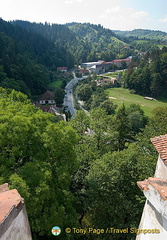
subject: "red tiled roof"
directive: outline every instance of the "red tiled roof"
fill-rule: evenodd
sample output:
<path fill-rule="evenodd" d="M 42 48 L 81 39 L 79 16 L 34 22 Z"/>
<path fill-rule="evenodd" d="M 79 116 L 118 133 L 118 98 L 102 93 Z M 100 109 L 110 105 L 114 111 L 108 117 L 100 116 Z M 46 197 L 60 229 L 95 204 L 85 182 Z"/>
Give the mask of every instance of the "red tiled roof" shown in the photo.
<path fill-rule="evenodd" d="M 160 155 L 161 159 L 163 159 L 165 164 L 167 164 L 167 134 L 163 135 L 161 135 L 157 137 L 151 138 L 151 141 L 154 146 Z"/>
<path fill-rule="evenodd" d="M 42 94 L 39 100 L 54 100 L 54 93 L 50 91 L 47 91 L 43 94 Z"/>
<path fill-rule="evenodd" d="M 8 187 L 8 183 L 4 183 L 6 184 L 0 185 L 0 193 L 6 191 L 10 190 L 9 189 Z"/>
<path fill-rule="evenodd" d="M 52 112 L 51 108 L 52 109 L 53 109 L 57 111 L 57 112 L 61 112 L 60 111 L 58 107 L 55 106 L 57 105 L 42 105 L 38 102 L 34 102 L 35 106 L 39 108 L 44 112 Z"/>
<path fill-rule="evenodd" d="M 57 71 L 63 71 L 63 70 L 67 71 L 67 67 L 57 67 Z"/>
<path fill-rule="evenodd" d="M 131 61 L 131 59 L 119 59 L 117 60 L 113 60 L 113 62 L 118 62 L 127 61 Z"/>
<path fill-rule="evenodd" d="M 151 178 L 151 177 L 145 180 L 146 181 L 141 181 L 137 182 L 137 184 L 139 187 L 140 188 L 145 191 L 148 191 L 149 189 L 149 185 L 153 186 L 158 192 L 163 199 L 166 200 L 167 200 L 167 180 L 165 180 L 157 178 Z"/>
<path fill-rule="evenodd" d="M 9 191 L 7 187 L 6 190 L 6 191 L 1 192 L 0 195 L 0 223 L 2 222 L 9 213 L 13 206 L 18 206 L 21 201 L 22 203 L 22 199 L 20 195 L 16 189 L 10 190 Z"/>

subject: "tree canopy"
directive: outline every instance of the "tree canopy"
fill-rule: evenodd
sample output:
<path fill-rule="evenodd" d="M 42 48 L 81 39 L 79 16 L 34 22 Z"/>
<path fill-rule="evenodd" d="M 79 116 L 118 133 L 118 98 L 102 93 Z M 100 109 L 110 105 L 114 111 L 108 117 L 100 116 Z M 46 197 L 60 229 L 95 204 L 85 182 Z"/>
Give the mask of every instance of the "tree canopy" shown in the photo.
<path fill-rule="evenodd" d="M 51 235 L 51 228 L 57 223 L 63 228 L 67 225 L 73 227 L 76 223 L 76 212 L 73 206 L 74 202 L 73 194 L 69 190 L 71 181 L 71 177 L 78 165 L 74 148 L 77 141 L 77 136 L 74 130 L 64 122 L 54 123 L 54 117 L 50 114 L 44 113 L 31 104 L 26 95 L 14 90 L 5 90 L 1 88 L 0 91 L 0 147 L 1 151 L 0 158 L 0 183 L 9 182 L 11 188 L 16 188 L 24 198 L 31 227 L 34 234 L 34 239 L 40 235 L 47 237 Z"/>

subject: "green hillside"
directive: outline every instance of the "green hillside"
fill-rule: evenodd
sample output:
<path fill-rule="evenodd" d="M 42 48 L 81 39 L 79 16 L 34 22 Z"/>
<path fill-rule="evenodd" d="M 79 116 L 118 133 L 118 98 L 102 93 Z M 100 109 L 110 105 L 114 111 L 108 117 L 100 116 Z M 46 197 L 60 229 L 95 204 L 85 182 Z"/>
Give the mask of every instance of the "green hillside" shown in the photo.
<path fill-rule="evenodd" d="M 134 104 L 140 105 L 140 106 L 148 117 L 152 115 L 153 108 L 154 109 L 158 107 L 167 107 L 167 103 L 165 102 L 154 100 L 151 101 L 151 100 L 144 99 L 144 97 L 136 94 L 131 94 L 129 90 L 128 89 L 120 88 L 111 88 L 107 90 L 106 91 L 110 99 L 120 107 L 124 104 L 127 108 L 128 107 L 133 103 Z"/>
<path fill-rule="evenodd" d="M 128 31 L 112 31 L 116 34 L 122 37 L 127 37 L 133 39 L 131 38 L 142 39 L 149 39 L 154 40 L 167 41 L 167 34 L 166 32 L 150 30 L 142 29 L 134 29 L 136 30 Z"/>
<path fill-rule="evenodd" d="M 88 62 L 89 61 L 95 61 L 99 59 L 101 59 L 105 61 L 110 61 L 116 58 L 125 58 L 132 54 L 132 52 L 129 47 L 129 39 L 125 37 L 121 37 L 117 35 L 112 31 L 109 29 L 107 29 L 100 25 L 96 25 L 88 23 L 82 23 L 84 24 L 78 23 L 69 23 L 67 25 L 71 31 L 72 31 L 77 35 L 83 38 L 91 48 L 91 51 L 87 57 Z"/>
<path fill-rule="evenodd" d="M 88 23 L 74 23 L 76 22 L 72 23 L 67 24 L 67 25 L 69 28 L 71 30 L 81 37 L 85 39 L 87 39 L 93 42 L 99 42 L 103 40 L 101 39 L 105 39 L 106 42 L 109 43 L 112 41 L 117 42 L 121 42 L 124 44 L 128 43 L 129 42 L 128 38 L 121 37 L 113 32 L 112 30 L 104 28 L 104 27 L 99 24 L 99 25 L 92 24 Z"/>

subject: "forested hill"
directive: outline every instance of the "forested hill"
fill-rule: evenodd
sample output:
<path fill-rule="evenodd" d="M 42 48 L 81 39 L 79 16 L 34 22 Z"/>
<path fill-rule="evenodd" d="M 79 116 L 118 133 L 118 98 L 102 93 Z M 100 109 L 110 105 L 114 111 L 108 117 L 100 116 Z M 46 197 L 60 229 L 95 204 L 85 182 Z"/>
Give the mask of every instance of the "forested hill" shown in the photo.
<path fill-rule="evenodd" d="M 88 42 L 91 47 L 91 51 L 87 57 L 87 60 L 93 61 L 96 60 L 101 59 L 105 61 L 110 61 L 116 58 L 126 58 L 129 56 L 134 56 L 138 52 L 144 52 L 151 51 L 155 49 L 161 45 L 167 45 L 167 33 L 161 32 L 162 31 L 142 30 L 142 29 L 131 31 L 114 31 L 107 29 L 100 25 L 96 25 L 88 23 L 76 23 L 74 22 L 66 24 L 69 28 L 71 30 L 78 35 Z M 137 41 L 139 40 L 145 40 L 143 41 Z"/>
<path fill-rule="evenodd" d="M 44 37 L 55 44 L 61 48 L 66 49 L 67 53 L 68 53 L 66 57 L 67 63 L 67 64 L 64 63 L 65 67 L 67 65 L 68 68 L 73 67 L 74 63 L 80 63 L 87 60 L 87 55 L 89 55 L 90 49 L 91 49 L 89 45 L 86 41 L 83 40 L 80 36 L 76 34 L 67 27 L 67 26 L 59 24 L 54 24 L 44 23 L 46 24 L 38 23 L 31 23 L 26 21 L 16 20 L 18 21 L 14 21 L 11 23 L 15 26 L 19 26 L 27 30 L 28 31 L 32 31 L 37 33 Z"/>
<path fill-rule="evenodd" d="M 142 29 L 134 29 L 136 30 L 128 31 L 123 31 L 117 30 L 119 31 L 114 30 L 112 31 L 116 34 L 122 37 L 127 37 L 131 39 L 133 38 L 133 39 L 137 38 L 135 39 L 149 39 L 156 40 L 167 41 L 167 34 L 166 32 L 150 30 Z"/>
<path fill-rule="evenodd" d="M 116 58 L 120 57 L 122 58 L 127 57 L 133 53 L 126 48 L 125 47 L 129 44 L 129 39 L 124 37 L 121 37 L 117 35 L 112 31 L 110 29 L 106 29 L 102 26 L 100 24 L 96 25 L 88 23 L 78 23 L 72 22 L 74 23 L 69 23 L 65 25 L 69 27 L 69 29 L 72 31 L 76 34 L 81 37 L 87 42 L 91 49 L 91 50 L 87 56 L 87 61 L 96 61 L 100 59 L 104 60 L 105 61 L 110 61 Z M 120 54 L 120 49 L 124 50 Z"/>
<path fill-rule="evenodd" d="M 116 42 L 119 41 L 119 40 L 124 42 L 127 43 L 129 42 L 129 39 L 125 37 L 122 37 L 114 33 L 112 30 L 104 28 L 102 25 L 98 24 L 98 25 L 87 23 L 78 23 L 72 22 L 74 23 L 70 23 L 66 24 L 69 28 L 70 29 L 78 35 L 83 38 L 86 39 L 90 40 L 92 42 L 98 42 L 102 39 L 101 38 L 109 39 L 108 40 L 109 43 L 111 40 Z"/>
<path fill-rule="evenodd" d="M 71 23 L 64 25 L 56 24 L 52 24 L 47 23 L 43 24 L 32 23 L 24 21 L 14 21 L 11 23 L 15 26 L 19 26 L 29 31 L 34 31 L 39 34 L 43 36 L 49 40 L 52 41 L 62 47 L 65 47 L 68 51 L 74 58 L 75 64 L 79 64 L 86 61 L 96 61 L 100 59 L 106 61 L 110 61 L 116 58 L 120 50 L 120 47 L 126 46 L 128 42 L 128 38 L 118 36 L 110 30 L 104 28 L 100 25 L 95 25 L 88 23 L 83 24 L 79 23 Z M 126 51 L 127 52 L 121 56 L 126 57 L 131 53 Z"/>
<path fill-rule="evenodd" d="M 27 94 L 27 95 L 36 94 L 40 94 L 45 91 L 47 86 L 50 81 L 51 76 L 50 72 L 55 71 L 57 66 L 66 66 L 70 68 L 74 66 L 74 59 L 72 55 L 68 50 L 61 45 L 57 44 L 53 41 L 32 30 L 28 30 L 17 25 L 14 25 L 8 22 L 6 22 L 0 19 L 0 86 L 8 88 L 12 88 Z"/>

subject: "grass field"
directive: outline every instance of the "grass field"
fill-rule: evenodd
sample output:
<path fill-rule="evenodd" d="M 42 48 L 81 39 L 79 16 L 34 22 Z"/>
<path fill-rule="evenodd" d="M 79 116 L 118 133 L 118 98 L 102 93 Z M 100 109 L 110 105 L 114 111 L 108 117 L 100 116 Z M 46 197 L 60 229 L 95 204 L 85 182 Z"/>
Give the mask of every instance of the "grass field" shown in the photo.
<path fill-rule="evenodd" d="M 128 89 L 120 88 L 111 88 L 106 90 L 106 91 L 108 94 L 108 95 L 113 102 L 118 105 L 118 107 L 122 106 L 123 104 L 127 107 L 132 103 L 140 105 L 141 107 L 144 111 L 147 116 L 151 116 L 152 112 L 152 110 L 158 107 L 167 107 L 167 102 L 154 100 L 147 100 L 143 98 L 145 97 L 135 94 L 131 94 Z"/>
<path fill-rule="evenodd" d="M 57 88 L 61 86 L 62 81 L 60 80 L 56 80 L 58 81 L 51 82 L 49 85 L 49 87 L 53 87 Z"/>
<path fill-rule="evenodd" d="M 111 73 L 103 74 L 103 76 L 113 77 L 117 77 L 119 73 L 118 72 L 115 72 Z"/>

